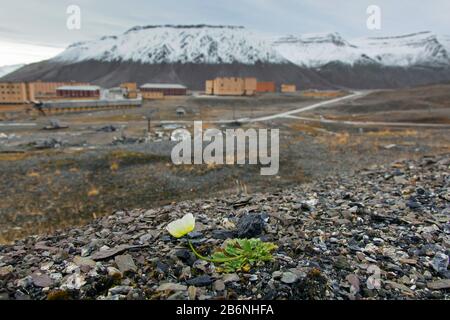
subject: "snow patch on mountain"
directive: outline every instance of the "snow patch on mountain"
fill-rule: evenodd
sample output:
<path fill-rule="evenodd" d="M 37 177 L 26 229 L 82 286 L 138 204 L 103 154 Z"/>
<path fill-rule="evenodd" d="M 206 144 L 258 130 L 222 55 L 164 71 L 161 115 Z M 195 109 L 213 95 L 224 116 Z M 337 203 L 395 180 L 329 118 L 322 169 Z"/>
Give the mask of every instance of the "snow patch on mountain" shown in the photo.
<path fill-rule="evenodd" d="M 282 56 L 296 64 L 308 67 L 319 67 L 331 62 L 339 62 L 353 65 L 356 63 L 376 63 L 388 66 L 400 66 L 405 67 L 413 65 L 431 65 L 450 64 L 448 46 L 444 45 L 439 41 L 438 37 L 430 32 L 422 32 L 413 34 L 391 37 L 379 37 L 359 38 L 347 41 L 337 33 L 307 35 L 283 37 L 274 41 L 274 47 Z"/>
<path fill-rule="evenodd" d="M 384 37 L 362 38 L 353 40 L 354 44 L 365 52 L 376 61 L 386 65 L 401 66 L 405 66 L 425 64 L 449 64 L 449 56 L 444 46 L 440 43 L 435 35 L 429 32 L 422 32 L 413 34 L 394 37 Z"/>
<path fill-rule="evenodd" d="M 150 64 L 175 63 L 214 64 L 225 64 L 236 63 L 253 65 L 259 62 L 277 64 L 291 62 L 297 65 L 312 68 L 317 68 L 332 62 L 338 62 L 352 65 L 358 63 L 405 67 L 420 65 L 433 66 L 450 65 L 450 36 L 437 36 L 430 32 L 422 32 L 405 35 L 388 37 L 367 37 L 347 40 L 338 33 L 305 34 L 298 36 L 293 35 L 274 38 L 250 31 L 243 27 L 235 26 L 187 25 L 154 25 L 152 26 L 137 26 L 118 36 L 107 36 L 97 40 L 73 44 L 52 60 L 72 63 L 91 60 L 110 62 L 115 61 L 129 61 Z"/>
<path fill-rule="evenodd" d="M 271 43 L 266 37 L 249 31 L 242 27 L 228 26 L 210 26 L 206 25 L 188 26 L 179 26 L 166 25 L 162 26 L 155 26 L 135 27 L 118 36 L 104 37 L 98 40 L 73 44 L 61 54 L 53 59 L 57 61 L 76 62 L 88 60 L 113 61 L 131 61 L 151 64 L 174 63 L 218 64 L 239 62 L 245 64 L 254 64 L 258 62 L 271 63 L 281 63 L 288 62 L 274 50 Z"/>
<path fill-rule="evenodd" d="M 353 63 L 360 58 L 360 54 L 355 50 L 356 48 L 349 43 L 337 33 L 328 33 L 323 34 L 306 34 L 299 36 L 294 36 L 292 35 L 280 38 L 274 41 L 274 48 L 286 59 L 300 66 L 315 67 L 325 64 L 331 61 L 339 61 L 349 63 Z"/>

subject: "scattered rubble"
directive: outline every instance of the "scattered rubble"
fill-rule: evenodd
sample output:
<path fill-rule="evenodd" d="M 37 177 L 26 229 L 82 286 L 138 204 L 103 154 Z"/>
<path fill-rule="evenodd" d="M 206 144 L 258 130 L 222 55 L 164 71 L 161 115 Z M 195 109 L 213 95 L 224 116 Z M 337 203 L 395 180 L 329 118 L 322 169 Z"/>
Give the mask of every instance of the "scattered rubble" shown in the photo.
<path fill-rule="evenodd" d="M 47 130 L 52 130 L 65 129 L 69 127 L 69 126 L 65 124 L 61 124 L 59 120 L 55 119 L 51 119 L 53 120 L 50 120 L 49 125 L 46 126 L 42 129 Z"/>
<path fill-rule="evenodd" d="M 239 195 L 205 200 L 185 201 L 150 210 L 140 209 L 116 212 L 110 216 L 98 219 L 83 227 L 76 227 L 48 235 L 34 236 L 0 247 L 0 298 L 5 299 L 242 299 L 450 299 L 450 276 L 448 266 L 450 242 L 450 154 L 437 157 L 426 157 L 419 160 L 402 160 L 387 166 L 361 170 L 350 176 L 344 175 L 326 178 L 316 182 L 273 193 L 258 193 L 251 196 Z M 213 264 L 196 258 L 187 248 L 187 239 L 173 239 L 164 229 L 167 223 L 188 213 L 194 213 L 197 229 L 188 237 L 200 253 L 206 255 L 224 243 L 222 235 L 258 237 L 278 245 L 273 261 L 243 272 L 227 274 L 219 273 Z M 402 181 L 393 178 L 401 175 Z"/>
<path fill-rule="evenodd" d="M 41 139 L 30 143 L 29 146 L 35 149 L 46 149 L 61 148 L 62 146 L 67 144 L 68 143 L 64 141 L 59 138 L 48 138 L 44 139 Z"/>
<path fill-rule="evenodd" d="M 145 138 L 139 137 L 141 138 L 129 137 L 123 135 L 119 137 L 113 137 L 113 140 L 112 145 L 131 144 L 145 143 Z"/>
<path fill-rule="evenodd" d="M 119 130 L 116 126 L 110 125 L 108 125 L 97 129 L 96 131 L 99 132 L 115 132 Z"/>

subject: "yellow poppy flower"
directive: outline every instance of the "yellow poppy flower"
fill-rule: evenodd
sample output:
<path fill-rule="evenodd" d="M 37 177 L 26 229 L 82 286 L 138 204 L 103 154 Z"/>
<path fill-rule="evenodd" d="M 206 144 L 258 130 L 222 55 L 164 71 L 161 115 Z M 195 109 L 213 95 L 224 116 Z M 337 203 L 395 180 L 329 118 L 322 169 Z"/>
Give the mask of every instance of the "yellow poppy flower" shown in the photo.
<path fill-rule="evenodd" d="M 167 230 L 173 237 L 178 238 L 182 237 L 187 234 L 194 230 L 195 226 L 195 219 L 193 215 L 189 213 L 189 214 L 184 215 L 183 218 L 174 221 L 168 224 L 166 228 Z"/>

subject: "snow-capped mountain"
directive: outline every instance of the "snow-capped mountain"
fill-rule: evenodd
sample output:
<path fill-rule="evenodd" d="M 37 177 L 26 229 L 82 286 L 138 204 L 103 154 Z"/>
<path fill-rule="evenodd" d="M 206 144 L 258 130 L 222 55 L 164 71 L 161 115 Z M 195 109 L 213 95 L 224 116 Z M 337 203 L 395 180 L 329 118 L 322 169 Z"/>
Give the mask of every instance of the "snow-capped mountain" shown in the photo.
<path fill-rule="evenodd" d="M 288 60 L 298 65 L 309 67 L 315 67 L 323 65 L 331 61 L 340 61 L 348 63 L 352 63 L 360 57 L 355 51 L 355 47 L 349 43 L 337 33 L 329 33 L 327 34 L 307 34 L 299 36 L 288 36 L 279 38 L 274 41 L 273 45 L 277 52 Z"/>
<path fill-rule="evenodd" d="M 74 44 L 52 59 L 28 65 L 4 77 L 3 80 L 19 81 L 30 80 L 66 81 L 71 80 L 90 82 L 106 87 L 116 86 L 122 82 L 131 81 L 141 84 L 147 82 L 158 82 L 181 83 L 192 89 L 203 90 L 205 80 L 220 76 L 251 76 L 263 81 L 274 81 L 278 83 L 294 83 L 300 88 L 391 88 L 430 84 L 450 81 L 450 36 L 437 36 L 430 32 L 423 32 L 399 36 L 347 39 L 337 33 L 309 34 L 294 36 L 274 37 L 250 31 L 242 27 L 232 26 L 186 25 L 162 25 L 154 26 L 135 27 L 122 34 Z"/>
<path fill-rule="evenodd" d="M 73 44 L 66 50 L 55 58 L 54 61 L 73 62 L 92 60 L 112 62 L 117 61 L 130 61 L 150 64 L 175 63 L 219 64 L 224 63 L 234 63 L 253 64 L 257 62 L 272 63 L 282 63 L 286 61 L 272 48 L 270 41 L 266 40 L 264 36 L 251 32 L 242 27 L 230 26 L 210 26 L 206 25 L 186 26 L 162 25 L 164 26 L 153 26 L 135 27 L 118 36 L 104 37 L 98 40 Z"/>
<path fill-rule="evenodd" d="M 431 65 L 450 64 L 449 53 L 447 44 L 441 43 L 446 41 L 450 44 L 449 38 L 438 39 L 438 37 L 430 32 L 421 32 L 412 34 L 389 37 L 377 37 L 359 38 L 350 40 L 346 40 L 337 33 L 307 35 L 282 37 L 274 42 L 274 46 L 281 55 L 290 61 L 302 66 L 311 67 L 319 67 L 331 62 L 339 62 L 352 65 L 356 63 L 377 63 L 386 66 L 394 66 L 405 67 L 417 65 Z"/>
<path fill-rule="evenodd" d="M 387 66 L 398 66 L 450 64 L 449 55 L 450 37 L 438 37 L 430 32 L 425 32 L 389 37 L 371 37 L 346 40 L 339 33 L 308 34 L 297 36 L 286 36 L 273 40 L 268 37 L 237 26 L 214 26 L 204 25 L 186 26 L 165 25 L 153 26 L 135 27 L 120 35 L 104 37 L 99 40 L 77 43 L 70 46 L 52 60 L 62 62 L 76 62 L 92 60 L 108 62 L 119 61 L 127 61 L 151 64 L 174 63 L 218 64 L 240 63 L 244 64 L 267 63 L 284 63 L 288 61 L 301 66 L 310 67 L 319 67 L 328 63 L 338 61 L 345 64 L 366 63 L 377 63 Z"/>
<path fill-rule="evenodd" d="M 15 65 L 11 65 L 1 66 L 0 69 L 0 77 L 2 77 L 15 71 L 23 67 L 26 64 L 17 64 Z"/>

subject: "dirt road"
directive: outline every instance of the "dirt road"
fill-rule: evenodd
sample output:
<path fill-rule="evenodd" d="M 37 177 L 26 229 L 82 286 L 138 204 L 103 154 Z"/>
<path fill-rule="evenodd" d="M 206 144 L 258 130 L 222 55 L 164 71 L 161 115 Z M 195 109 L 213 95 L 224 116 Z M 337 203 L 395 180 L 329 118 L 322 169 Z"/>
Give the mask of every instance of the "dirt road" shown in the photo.
<path fill-rule="evenodd" d="M 450 124 L 442 124 L 426 123 L 404 122 L 389 122 L 367 121 L 356 121 L 334 120 L 322 118 L 319 119 L 306 117 L 302 117 L 290 115 L 286 115 L 285 118 L 296 119 L 311 122 L 318 122 L 326 124 L 336 124 L 356 126 L 369 126 L 392 127 L 414 127 L 421 128 L 419 127 L 430 128 L 450 128 Z"/>

